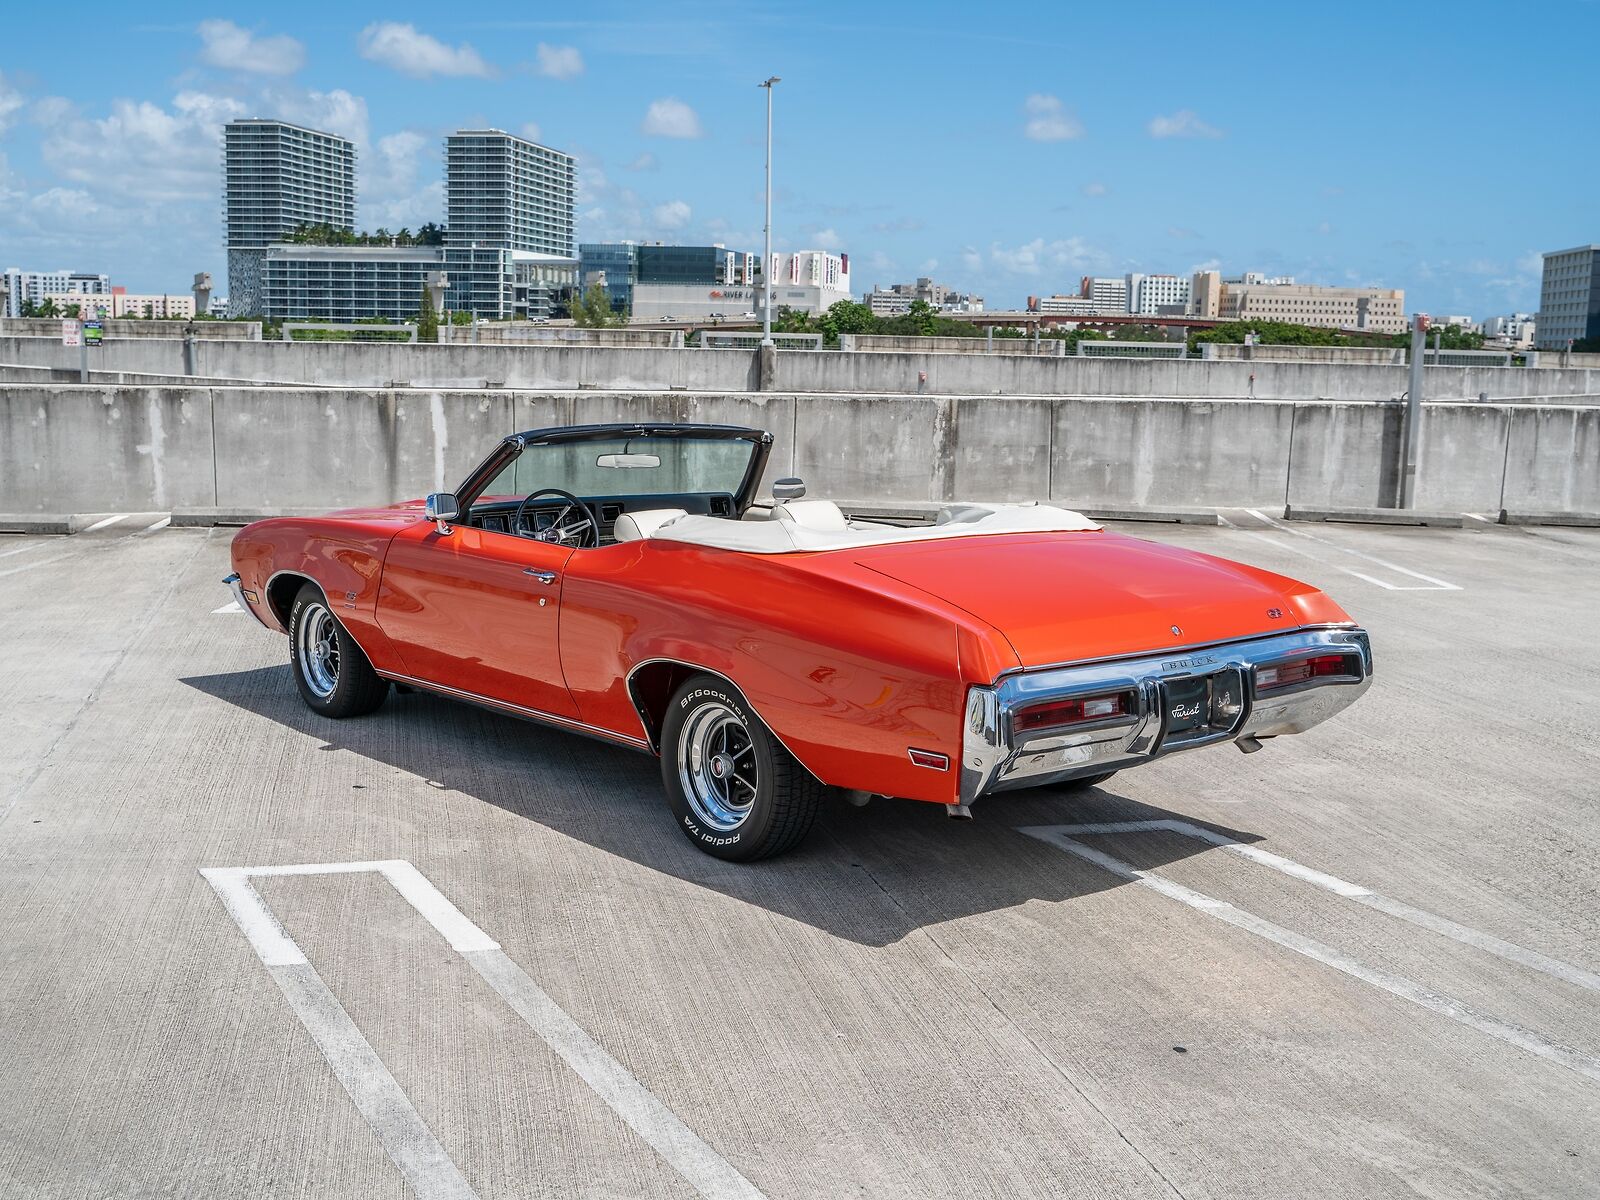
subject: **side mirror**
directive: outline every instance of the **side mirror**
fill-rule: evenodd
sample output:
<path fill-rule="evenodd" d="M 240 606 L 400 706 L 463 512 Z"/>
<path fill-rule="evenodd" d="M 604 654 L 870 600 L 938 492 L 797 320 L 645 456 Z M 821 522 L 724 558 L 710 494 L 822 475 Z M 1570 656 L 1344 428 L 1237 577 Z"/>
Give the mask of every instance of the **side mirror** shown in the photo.
<path fill-rule="evenodd" d="M 450 532 L 447 522 L 459 517 L 459 505 L 456 495 L 452 493 L 434 493 L 427 496 L 425 504 L 425 514 L 428 519 L 435 522 L 441 534 Z"/>
<path fill-rule="evenodd" d="M 774 499 L 779 501 L 796 500 L 806 496 L 806 486 L 800 478 L 788 477 L 774 481 L 772 492 Z"/>

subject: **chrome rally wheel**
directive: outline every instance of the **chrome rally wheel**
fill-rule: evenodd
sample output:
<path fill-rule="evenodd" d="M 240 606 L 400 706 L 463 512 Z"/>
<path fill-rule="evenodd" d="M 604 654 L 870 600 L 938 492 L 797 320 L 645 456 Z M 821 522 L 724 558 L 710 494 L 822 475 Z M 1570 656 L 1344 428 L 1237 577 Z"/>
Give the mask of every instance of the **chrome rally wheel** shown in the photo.
<path fill-rule="evenodd" d="M 696 816 L 711 829 L 724 833 L 737 829 L 748 817 L 758 793 L 760 776 L 755 747 L 750 732 L 738 715 L 720 700 L 709 699 L 690 710 L 678 743 L 678 766 L 685 799 Z"/>
<path fill-rule="evenodd" d="M 298 692 L 308 707 L 323 717 L 342 718 L 370 713 L 382 703 L 391 688 L 388 681 L 377 674 L 359 645 L 333 612 L 321 589 L 308 581 L 296 594 L 288 620 L 291 667 Z"/>
<path fill-rule="evenodd" d="M 661 721 L 661 776 L 669 804 L 681 831 L 703 852 L 725 860 L 748 862 L 781 854 L 801 842 L 813 824 L 826 789 L 776 738 L 728 679 L 698 673 L 686 679 L 671 698 Z"/>
<path fill-rule="evenodd" d="M 332 614 L 321 601 L 317 600 L 307 605 L 301 613 L 297 634 L 299 666 L 305 683 L 314 695 L 326 701 L 337 690 L 339 671 L 338 631 Z"/>

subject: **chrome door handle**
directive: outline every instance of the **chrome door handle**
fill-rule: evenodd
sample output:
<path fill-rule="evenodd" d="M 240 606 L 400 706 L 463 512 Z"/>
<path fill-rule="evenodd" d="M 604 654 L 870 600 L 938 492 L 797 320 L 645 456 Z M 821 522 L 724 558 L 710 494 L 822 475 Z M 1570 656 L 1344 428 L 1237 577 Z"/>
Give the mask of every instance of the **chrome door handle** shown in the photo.
<path fill-rule="evenodd" d="M 534 577 L 546 585 L 553 584 L 558 577 L 557 572 L 533 567 L 525 567 L 523 573 Z"/>

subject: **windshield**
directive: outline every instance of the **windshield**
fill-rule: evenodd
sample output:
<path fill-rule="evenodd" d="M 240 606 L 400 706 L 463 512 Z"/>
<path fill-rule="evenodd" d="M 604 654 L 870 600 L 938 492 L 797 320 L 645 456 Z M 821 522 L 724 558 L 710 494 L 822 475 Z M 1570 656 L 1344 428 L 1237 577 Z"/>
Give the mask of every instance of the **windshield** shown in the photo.
<path fill-rule="evenodd" d="M 543 488 L 560 488 L 581 497 L 620 497 L 705 493 L 738 495 L 757 445 L 746 439 L 674 437 L 644 435 L 527 447 L 485 487 L 479 499 L 486 501 L 524 496 Z"/>

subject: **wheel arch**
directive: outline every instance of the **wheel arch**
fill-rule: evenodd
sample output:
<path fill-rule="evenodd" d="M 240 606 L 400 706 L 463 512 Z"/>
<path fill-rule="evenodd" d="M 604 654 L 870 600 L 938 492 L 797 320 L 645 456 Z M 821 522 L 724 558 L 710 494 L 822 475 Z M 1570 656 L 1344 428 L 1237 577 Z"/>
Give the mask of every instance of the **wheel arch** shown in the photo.
<path fill-rule="evenodd" d="M 284 629 L 288 630 L 294 599 L 304 585 L 310 583 L 322 593 L 324 600 L 328 599 L 327 592 L 318 581 L 303 572 L 291 570 L 282 570 L 274 573 L 265 586 L 264 593 L 267 604 Z"/>
<path fill-rule="evenodd" d="M 803 769 L 821 784 L 823 780 L 784 740 L 750 699 L 748 691 L 723 671 L 675 658 L 651 658 L 637 663 L 629 670 L 625 681 L 630 700 L 638 714 L 651 752 L 659 757 L 661 753 L 661 736 L 668 704 L 685 681 L 697 675 L 708 675 L 723 681 L 733 688 L 756 715 L 766 730 Z"/>

